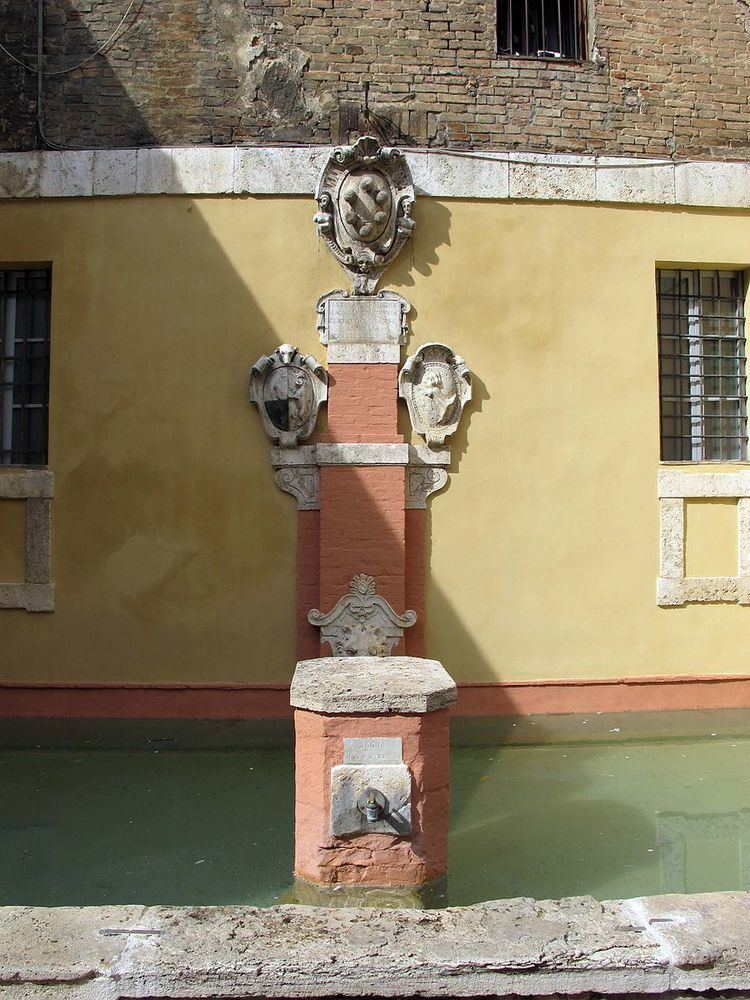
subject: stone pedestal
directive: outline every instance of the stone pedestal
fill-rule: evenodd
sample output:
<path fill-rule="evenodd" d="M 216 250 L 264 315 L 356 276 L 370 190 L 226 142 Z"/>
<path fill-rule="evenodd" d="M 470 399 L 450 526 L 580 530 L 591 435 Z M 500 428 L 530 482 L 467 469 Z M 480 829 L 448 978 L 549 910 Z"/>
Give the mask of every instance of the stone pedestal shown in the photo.
<path fill-rule="evenodd" d="M 292 686 L 291 703 L 295 710 L 296 752 L 295 828 L 295 876 L 322 885 L 418 886 L 442 877 L 446 873 L 449 808 L 449 707 L 456 699 L 456 685 L 438 661 L 411 657 L 329 657 L 298 662 Z M 373 812 L 367 816 L 367 792 Z"/>

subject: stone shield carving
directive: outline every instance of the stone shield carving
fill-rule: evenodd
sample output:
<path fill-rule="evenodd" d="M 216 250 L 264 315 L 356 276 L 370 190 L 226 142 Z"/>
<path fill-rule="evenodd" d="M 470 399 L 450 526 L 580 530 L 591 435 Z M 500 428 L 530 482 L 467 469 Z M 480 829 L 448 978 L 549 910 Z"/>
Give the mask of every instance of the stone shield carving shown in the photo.
<path fill-rule="evenodd" d="M 340 599 L 334 608 L 327 614 L 322 614 L 316 608 L 308 613 L 308 621 L 321 629 L 321 641 L 329 644 L 334 656 L 388 656 L 402 636 L 405 629 L 414 625 L 417 617 L 415 612 L 407 610 L 403 616 L 398 615 L 383 597 L 377 595 L 374 578 L 360 573 L 352 579 L 348 594 Z"/>
<path fill-rule="evenodd" d="M 352 146 L 339 147 L 334 150 L 324 168 L 316 193 L 318 208 L 315 219 L 318 230 L 331 251 L 351 278 L 354 294 L 373 294 L 380 277 L 412 233 L 415 224 L 411 214 L 414 198 L 412 179 L 403 153 L 396 149 L 381 147 L 377 139 L 363 136 Z"/>
<path fill-rule="evenodd" d="M 447 437 L 454 433 L 458 426 L 465 406 L 472 398 L 471 374 L 464 360 L 444 344 L 430 343 L 423 346 L 406 361 L 399 375 L 399 395 L 406 400 L 413 429 L 422 436 L 431 447 L 444 444 Z"/>
<path fill-rule="evenodd" d="M 260 413 L 264 429 L 273 442 L 283 447 L 293 447 L 301 440 L 307 439 L 313 431 L 321 403 L 327 399 L 327 373 L 321 364 L 312 356 L 303 356 L 293 345 L 283 344 L 269 356 L 263 356 L 251 367 L 249 379 L 249 399 L 256 404 Z"/>

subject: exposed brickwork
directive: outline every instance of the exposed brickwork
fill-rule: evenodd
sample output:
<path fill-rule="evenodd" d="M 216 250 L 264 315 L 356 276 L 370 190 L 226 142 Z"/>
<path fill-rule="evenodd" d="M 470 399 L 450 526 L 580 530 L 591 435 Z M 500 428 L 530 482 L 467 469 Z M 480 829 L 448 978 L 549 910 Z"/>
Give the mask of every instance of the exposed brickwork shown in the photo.
<path fill-rule="evenodd" d="M 405 715 L 373 716 L 369 715 L 333 716 L 298 710 L 295 714 L 296 751 L 295 766 L 295 875 L 323 884 L 417 885 L 442 876 L 446 871 L 449 807 L 449 721 L 447 709 L 419 716 Z M 343 762 L 343 737 L 367 737 L 400 736 L 403 742 L 403 761 L 412 771 L 412 836 L 404 838 L 382 834 L 335 838 L 330 831 L 331 768 Z"/>
<path fill-rule="evenodd" d="M 298 632 L 298 659 L 314 658 L 320 654 L 319 629 L 309 623 L 307 616 L 309 610 L 320 606 L 319 590 L 320 550 L 320 512 L 315 510 L 299 510 L 298 515 L 297 567 L 297 610 Z"/>
<path fill-rule="evenodd" d="M 426 547 L 427 511 L 423 509 L 410 509 L 405 511 L 406 523 L 405 564 L 405 598 L 407 607 L 417 613 L 417 622 L 405 632 L 406 655 L 425 657 L 425 606 Z"/>
<path fill-rule="evenodd" d="M 46 132 L 55 143 L 92 147 L 155 144 L 298 142 L 342 142 L 363 131 L 400 143 L 463 148 L 506 148 L 714 158 L 746 158 L 750 145 L 750 16 L 747 0 L 590 0 L 589 61 L 577 65 L 496 57 L 495 0 L 226 0 L 138 0 L 128 21 L 129 28 L 107 52 L 73 73 L 45 78 Z M 124 0 L 45 0 L 47 69 L 52 71 L 81 61 L 109 36 L 127 7 Z M 28 148 L 34 142 L 34 78 L 0 55 L 0 139 L 6 148 Z M 35 21 L 30 0 L 5 0 L 1 36 L 11 50 L 33 62 Z"/>
<path fill-rule="evenodd" d="M 378 442 L 383 443 L 402 442 L 403 438 L 397 431 L 398 400 L 397 395 L 398 366 L 394 364 L 331 364 L 328 369 L 329 383 L 329 398 L 327 408 L 327 431 L 324 440 L 332 442 Z"/>
<path fill-rule="evenodd" d="M 380 595 L 388 601 L 397 613 L 403 614 L 405 607 L 404 555 L 405 551 L 404 468 L 399 466 L 374 467 L 322 467 L 321 472 L 320 594 L 321 610 L 328 612 L 347 591 L 353 575 L 364 573 L 374 577 Z M 394 654 L 404 653 L 402 642 L 393 649 Z M 321 655 L 331 655 L 327 645 Z"/>
<path fill-rule="evenodd" d="M 36 84 L 35 77 L 13 62 L 0 50 L 0 148 L 13 149 L 27 149 L 36 146 L 36 127 L 35 122 Z M 35 4 L 14 1 L 0 7 L 0 42 L 18 58 L 25 62 L 35 63 L 36 41 L 36 27 Z M 8 7 L 12 13 L 8 16 Z"/>

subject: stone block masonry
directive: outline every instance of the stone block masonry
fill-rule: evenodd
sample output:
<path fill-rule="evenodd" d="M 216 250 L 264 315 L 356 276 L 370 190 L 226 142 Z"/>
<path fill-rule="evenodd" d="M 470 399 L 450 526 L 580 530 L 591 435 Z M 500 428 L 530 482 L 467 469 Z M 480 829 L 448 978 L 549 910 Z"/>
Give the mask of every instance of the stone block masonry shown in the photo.
<path fill-rule="evenodd" d="M 312 906 L 240 907 L 111 906 L 107 907 L 0 907 L 0 976 L 3 1000 L 148 1000 L 183 997 L 204 1000 L 223 998 L 379 997 L 584 997 L 676 1000 L 679 996 L 746 997 L 750 978 L 750 929 L 746 892 L 651 897 L 601 903 L 585 896 L 551 901 L 512 899 L 433 911 L 396 909 L 331 909 Z"/>
<path fill-rule="evenodd" d="M 721 160 L 748 158 L 750 127 L 750 16 L 746 0 L 589 0 L 587 58 L 581 63 L 497 56 L 495 0 L 273 0 L 144 0 L 135 4 L 122 32 L 105 51 L 72 72 L 44 78 L 44 122 L 48 138 L 60 145 L 106 148 L 150 145 L 344 143 L 361 133 L 377 134 L 387 143 L 461 149 L 513 149 L 549 152 L 593 152 Z M 45 70 L 51 74 L 89 58 L 117 27 L 127 5 L 113 0 L 45 0 Z M 29 149 L 36 145 L 34 76 L 0 53 L 0 148 Z M 35 6 L 26 0 L 10 0 L 4 5 L 3 43 L 21 60 L 34 65 L 36 45 Z"/>

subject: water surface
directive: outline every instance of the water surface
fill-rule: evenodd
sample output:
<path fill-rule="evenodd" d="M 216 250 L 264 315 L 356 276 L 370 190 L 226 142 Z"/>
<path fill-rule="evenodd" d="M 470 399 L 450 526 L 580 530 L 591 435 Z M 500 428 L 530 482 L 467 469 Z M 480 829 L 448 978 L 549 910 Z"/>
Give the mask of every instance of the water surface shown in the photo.
<path fill-rule="evenodd" d="M 543 898 L 589 893 L 599 899 L 666 893 L 750 888 L 750 737 L 750 713 L 726 712 L 457 721 L 454 727 L 449 880 L 438 904 L 461 904 L 519 895 Z M 277 903 L 290 888 L 293 857 L 293 783 L 291 731 L 287 724 L 19 723 L 4 727 L 0 760 L 0 904 L 55 905 Z"/>

